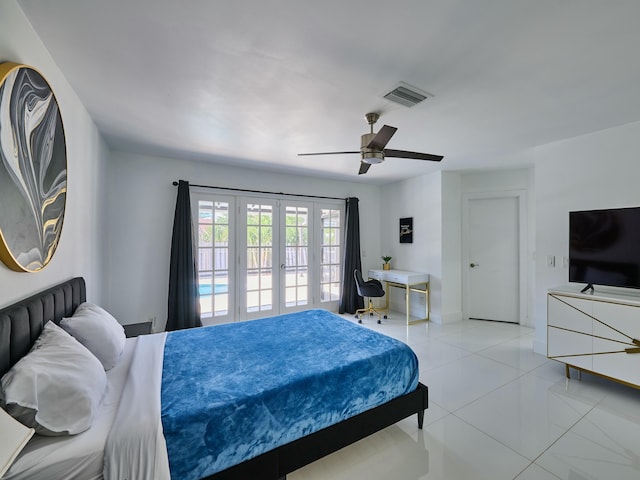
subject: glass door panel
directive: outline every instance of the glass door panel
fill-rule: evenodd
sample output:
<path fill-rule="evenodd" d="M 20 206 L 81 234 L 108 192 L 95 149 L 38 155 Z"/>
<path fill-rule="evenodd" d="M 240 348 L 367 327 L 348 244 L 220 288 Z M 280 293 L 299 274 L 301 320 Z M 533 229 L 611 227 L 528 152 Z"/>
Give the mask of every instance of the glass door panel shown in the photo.
<path fill-rule="evenodd" d="M 342 217 L 340 208 L 320 208 L 321 241 L 320 252 L 320 303 L 339 302 L 341 294 L 341 276 L 342 250 Z M 326 304 L 323 308 L 330 308 Z"/>
<path fill-rule="evenodd" d="M 278 253 L 274 248 L 277 243 L 277 235 L 274 212 L 277 207 L 275 202 L 246 200 L 244 209 L 245 213 L 246 230 L 244 256 L 241 260 L 245 266 L 244 270 L 246 291 L 244 306 L 243 318 L 256 318 L 270 312 L 277 313 L 277 307 L 274 312 L 274 301 L 277 297 L 277 290 L 274 286 L 274 262 Z"/>
<path fill-rule="evenodd" d="M 281 311 L 299 310 L 311 304 L 310 291 L 310 271 L 309 252 L 310 206 L 301 204 L 293 204 L 289 202 L 281 207 L 284 218 L 284 249 L 283 262 L 281 266 L 281 272 L 284 276 L 283 283 L 284 298 L 281 299 Z"/>
<path fill-rule="evenodd" d="M 233 274 L 229 259 L 233 257 L 233 241 L 230 242 L 232 223 L 233 199 L 212 199 L 210 195 L 205 198 L 195 194 L 195 203 L 197 214 L 197 253 L 198 283 L 200 299 L 201 317 L 204 324 L 219 323 L 231 320 L 233 316 Z"/>

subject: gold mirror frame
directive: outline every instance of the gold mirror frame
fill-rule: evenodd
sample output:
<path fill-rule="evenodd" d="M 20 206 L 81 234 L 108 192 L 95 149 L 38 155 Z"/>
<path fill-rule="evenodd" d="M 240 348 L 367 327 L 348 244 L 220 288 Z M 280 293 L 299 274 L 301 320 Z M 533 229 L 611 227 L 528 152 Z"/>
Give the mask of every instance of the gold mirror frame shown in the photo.
<path fill-rule="evenodd" d="M 67 156 L 64 129 L 57 100 L 45 78 L 36 70 L 29 66 L 11 62 L 0 63 L 0 258 L 10 269 L 20 272 L 36 272 L 45 267 L 52 258 L 59 243 L 65 213 L 67 185 Z"/>

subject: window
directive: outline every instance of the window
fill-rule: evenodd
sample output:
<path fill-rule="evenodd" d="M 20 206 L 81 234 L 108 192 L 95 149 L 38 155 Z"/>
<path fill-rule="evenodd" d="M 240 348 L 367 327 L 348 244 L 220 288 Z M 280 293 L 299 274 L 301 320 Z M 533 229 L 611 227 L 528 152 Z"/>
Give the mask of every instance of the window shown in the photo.
<path fill-rule="evenodd" d="M 285 257 L 284 261 L 285 279 L 285 301 L 286 307 L 305 306 L 309 304 L 310 288 L 309 275 L 309 207 L 286 205 L 285 210 Z"/>
<path fill-rule="evenodd" d="M 246 270 L 245 274 L 246 280 L 246 311 L 251 313 L 261 311 L 272 311 L 274 299 L 273 290 L 273 226 L 274 222 L 273 205 L 256 203 L 248 203 L 246 209 Z"/>
<path fill-rule="evenodd" d="M 341 211 L 337 209 L 320 208 L 321 234 L 321 254 L 320 299 L 321 303 L 339 301 L 341 293 L 341 280 L 340 276 L 342 256 L 341 250 L 342 246 Z"/>
<path fill-rule="evenodd" d="M 214 317 L 229 318 L 233 304 L 231 280 L 233 238 L 232 240 L 232 201 L 228 200 L 205 199 L 197 198 L 197 216 L 198 248 L 197 263 L 201 313 L 203 318 Z"/>
<path fill-rule="evenodd" d="M 341 293 L 342 236 L 343 203 L 296 201 L 276 198 L 240 197 L 213 194 L 209 192 L 196 191 L 192 196 L 197 214 L 198 244 L 197 264 L 202 318 L 205 324 L 250 319 L 310 308 L 337 309 Z"/>

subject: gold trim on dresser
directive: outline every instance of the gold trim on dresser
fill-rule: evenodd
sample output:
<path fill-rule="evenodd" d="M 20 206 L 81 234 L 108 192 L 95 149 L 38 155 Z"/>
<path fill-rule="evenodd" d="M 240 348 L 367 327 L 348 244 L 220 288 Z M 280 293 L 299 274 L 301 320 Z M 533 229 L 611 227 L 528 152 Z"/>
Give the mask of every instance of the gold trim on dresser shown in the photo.
<path fill-rule="evenodd" d="M 640 357 L 635 355 L 640 353 L 640 308 L 640 296 L 615 292 L 595 295 L 573 293 L 569 287 L 549 291 L 547 297 L 547 357 L 566 364 L 566 376 L 570 379 L 570 368 L 591 373 L 636 388 L 640 388 Z"/>

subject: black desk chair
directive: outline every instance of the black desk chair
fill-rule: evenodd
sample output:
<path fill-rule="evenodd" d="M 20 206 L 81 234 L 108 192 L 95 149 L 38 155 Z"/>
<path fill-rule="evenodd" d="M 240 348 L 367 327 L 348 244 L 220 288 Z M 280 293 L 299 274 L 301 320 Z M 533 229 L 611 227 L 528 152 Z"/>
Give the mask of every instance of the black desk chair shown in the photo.
<path fill-rule="evenodd" d="M 355 315 L 358 319 L 358 323 L 362 323 L 362 313 L 368 313 L 372 317 L 374 313 L 378 315 L 378 324 L 381 324 L 382 313 L 374 308 L 372 298 L 385 296 L 385 292 L 380 281 L 373 279 L 366 281 L 365 282 L 360 271 L 356 269 L 354 272 L 354 276 L 358 294 L 362 297 L 368 297 L 368 307 L 356 311 Z M 386 313 L 383 318 L 387 319 Z"/>

